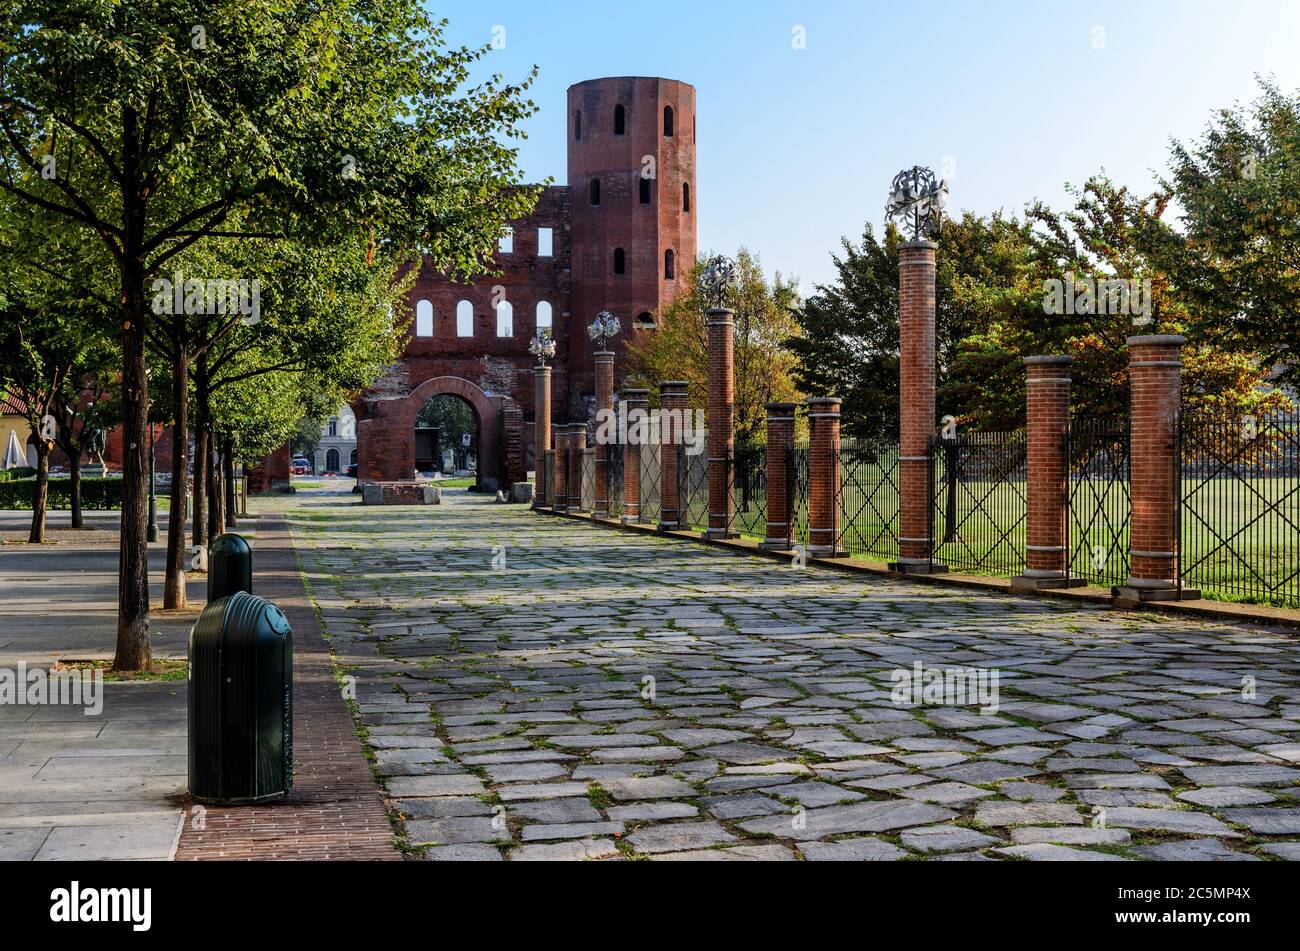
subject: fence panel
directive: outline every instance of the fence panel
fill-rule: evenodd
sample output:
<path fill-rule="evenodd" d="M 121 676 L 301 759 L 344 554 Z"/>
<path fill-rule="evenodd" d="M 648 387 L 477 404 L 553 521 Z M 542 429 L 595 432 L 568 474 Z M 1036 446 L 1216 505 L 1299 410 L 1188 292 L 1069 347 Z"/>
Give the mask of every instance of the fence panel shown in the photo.
<path fill-rule="evenodd" d="M 899 495 L 898 477 L 899 465 L 899 444 L 873 444 L 855 440 L 843 440 L 839 453 L 840 482 L 836 502 L 839 513 L 839 535 L 836 546 L 852 554 L 867 555 L 886 560 L 898 557 Z"/>
<path fill-rule="evenodd" d="M 983 432 L 931 439 L 931 522 L 935 561 L 964 572 L 1011 577 L 1024 571 L 1026 500 L 1026 439 L 1024 430 L 1009 432 Z"/>
<path fill-rule="evenodd" d="M 766 445 L 737 445 L 728 464 L 734 487 L 734 510 L 729 528 L 733 532 L 762 539 L 766 534 L 767 504 L 767 462 Z"/>
<path fill-rule="evenodd" d="M 790 481 L 791 501 L 791 514 L 787 531 L 791 549 L 797 544 L 807 545 L 809 540 L 808 523 L 808 495 L 810 452 L 807 444 L 795 446 L 791 451 L 787 470 Z"/>
<path fill-rule="evenodd" d="M 612 444 L 604 447 L 607 454 L 607 460 L 605 469 L 607 480 L 607 496 L 609 507 L 609 516 L 614 519 L 621 518 L 624 508 L 623 501 L 625 458 L 625 447 L 617 444 Z"/>
<path fill-rule="evenodd" d="M 593 452 L 578 450 L 582 452 L 580 469 L 581 475 L 580 504 L 580 511 L 587 512 L 594 511 L 595 457 Z"/>
<path fill-rule="evenodd" d="M 1185 416 L 1179 426 L 1180 499 L 1179 512 L 1179 573 L 1182 586 L 1199 588 L 1212 597 L 1289 606 L 1300 606 L 1300 414 L 1295 412 L 1242 415 L 1202 412 Z"/>
<path fill-rule="evenodd" d="M 681 512 L 681 528 L 704 530 L 708 528 L 708 467 L 707 454 L 703 452 L 689 454 L 685 445 L 675 447 L 678 454 L 679 503 Z"/>
<path fill-rule="evenodd" d="M 656 442 L 641 445 L 639 450 L 640 522 L 658 524 L 661 514 L 661 467 L 660 462 L 661 446 Z"/>
<path fill-rule="evenodd" d="M 1129 571 L 1131 497 L 1130 492 L 1130 431 L 1127 417 L 1074 422 L 1066 434 L 1067 484 L 1067 566 L 1071 577 L 1085 580 L 1093 585 L 1110 587 L 1125 584 Z"/>
<path fill-rule="evenodd" d="M 545 474 L 544 483 L 544 505 L 552 508 L 555 504 L 556 450 L 549 449 L 544 451 L 544 470 Z"/>

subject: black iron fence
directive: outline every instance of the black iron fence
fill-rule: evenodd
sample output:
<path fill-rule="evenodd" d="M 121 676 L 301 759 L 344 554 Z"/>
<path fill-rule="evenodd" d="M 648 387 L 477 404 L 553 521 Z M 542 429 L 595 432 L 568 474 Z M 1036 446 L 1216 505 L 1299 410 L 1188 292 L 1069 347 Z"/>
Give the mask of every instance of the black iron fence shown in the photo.
<path fill-rule="evenodd" d="M 866 555 L 881 559 L 890 559 L 898 556 L 898 534 L 900 497 L 898 484 L 899 462 L 899 444 L 876 444 L 855 440 L 846 440 L 841 443 L 838 460 L 840 476 L 836 504 L 839 514 L 839 532 L 836 547 L 852 554 Z"/>
<path fill-rule="evenodd" d="M 800 545 L 806 546 L 809 540 L 808 519 L 810 451 L 807 444 L 796 446 L 790 450 L 787 470 L 791 503 L 791 510 L 787 532 L 790 548 Z"/>
<path fill-rule="evenodd" d="M 934 541 L 933 559 L 958 571 L 1009 577 L 1022 573 L 1024 566 L 1027 467 L 1025 431 L 972 433 L 933 438 L 930 445 L 931 537 Z"/>
<path fill-rule="evenodd" d="M 1180 422 L 1177 457 L 1180 468 L 1179 545 L 1179 583 L 1219 598 L 1289 606 L 1300 606 L 1300 413 L 1271 412 L 1247 415 L 1200 412 L 1185 415 Z"/>
<path fill-rule="evenodd" d="M 615 444 L 605 446 L 607 460 L 605 469 L 607 484 L 607 496 L 609 508 L 609 517 L 616 519 L 621 518 L 624 508 L 624 491 L 625 447 L 621 445 Z"/>
<path fill-rule="evenodd" d="M 548 507 L 553 507 L 555 503 L 555 492 L 556 450 L 544 450 L 544 491 L 543 502 Z"/>
<path fill-rule="evenodd" d="M 1067 565 L 1070 576 L 1097 586 L 1121 586 L 1128 578 L 1131 501 L 1129 485 L 1130 431 L 1127 416 L 1074 422 L 1064 435 L 1067 466 Z"/>
<path fill-rule="evenodd" d="M 679 503 L 681 518 L 680 526 L 684 529 L 707 529 L 709 509 L 708 502 L 708 465 L 706 452 L 690 454 L 684 444 L 674 447 L 677 452 L 678 465 Z"/>
<path fill-rule="evenodd" d="M 594 453 L 584 449 L 574 450 L 581 452 L 581 460 L 580 471 L 581 475 L 580 500 L 580 511 L 591 512 L 594 506 L 595 468 L 594 462 L 595 458 Z"/>
<path fill-rule="evenodd" d="M 737 445 L 728 464 L 728 474 L 733 481 L 734 509 L 729 529 L 737 533 L 762 539 L 766 533 L 767 505 L 767 455 L 765 445 Z"/>
<path fill-rule="evenodd" d="M 639 475 L 640 521 L 655 524 L 659 522 L 661 514 L 661 469 L 660 460 L 662 449 L 659 443 L 648 443 L 640 446 L 638 455 Z"/>

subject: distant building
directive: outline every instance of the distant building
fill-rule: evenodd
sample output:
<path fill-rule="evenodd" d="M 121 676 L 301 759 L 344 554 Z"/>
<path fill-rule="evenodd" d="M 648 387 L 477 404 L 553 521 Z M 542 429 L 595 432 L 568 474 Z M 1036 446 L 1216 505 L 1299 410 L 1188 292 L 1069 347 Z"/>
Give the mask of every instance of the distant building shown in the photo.
<path fill-rule="evenodd" d="M 312 455 L 313 470 L 317 473 L 331 472 L 344 473 L 349 465 L 357 464 L 356 419 L 351 409 L 345 405 L 325 423 L 320 441 Z"/>
<path fill-rule="evenodd" d="M 0 459 L 2 459 L 5 451 L 9 444 L 11 434 L 15 435 L 20 446 L 24 447 L 28 466 L 35 467 L 36 463 L 35 449 L 31 444 L 31 428 L 26 413 L 26 405 L 17 397 L 0 392 Z"/>

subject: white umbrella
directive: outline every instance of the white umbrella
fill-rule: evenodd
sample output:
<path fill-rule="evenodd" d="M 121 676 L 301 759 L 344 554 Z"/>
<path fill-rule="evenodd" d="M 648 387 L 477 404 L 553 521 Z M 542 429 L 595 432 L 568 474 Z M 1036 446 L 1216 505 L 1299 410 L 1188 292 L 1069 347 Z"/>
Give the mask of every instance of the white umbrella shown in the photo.
<path fill-rule="evenodd" d="M 9 440 L 5 450 L 2 463 L 0 469 L 8 469 L 18 467 L 25 467 L 27 463 L 27 455 L 20 443 L 15 432 L 11 431 L 9 435 Z"/>

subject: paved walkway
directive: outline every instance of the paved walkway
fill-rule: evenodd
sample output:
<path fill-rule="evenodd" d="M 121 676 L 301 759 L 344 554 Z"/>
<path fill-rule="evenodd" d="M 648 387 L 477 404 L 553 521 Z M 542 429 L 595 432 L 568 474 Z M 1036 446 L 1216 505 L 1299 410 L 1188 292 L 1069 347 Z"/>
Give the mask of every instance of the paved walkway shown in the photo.
<path fill-rule="evenodd" d="M 83 706 L 0 704 L 0 860 L 166 859 L 173 854 L 178 837 L 186 779 L 186 683 L 164 682 L 105 682 L 102 711 L 88 716 Z M 30 668 L 47 668 L 58 660 L 112 659 L 116 634 L 117 560 L 116 513 L 86 513 L 90 531 L 70 532 L 66 511 L 50 514 L 55 545 L 0 544 L 0 670 L 15 675 L 21 663 Z M 155 657 L 183 657 L 192 614 L 156 614 L 152 621 Z M 0 537 L 24 537 L 31 513 L 0 511 Z M 158 544 L 150 549 L 151 597 L 160 603 L 164 549 Z M 200 606 L 207 595 L 201 578 L 189 587 L 190 597 Z"/>
<path fill-rule="evenodd" d="M 442 507 L 361 508 L 349 497 L 299 499 L 293 515 L 305 572 L 338 659 L 354 677 L 368 740 L 407 848 L 431 859 L 821 859 L 1106 860 L 1202 858 L 1246 861 L 1300 856 L 1300 643 L 1280 632 L 840 575 L 667 539 L 618 532 L 447 491 Z M 968 704 L 895 702 L 893 672 L 967 668 L 999 675 L 996 713 Z"/>

